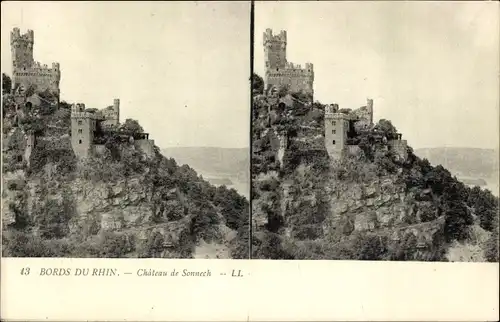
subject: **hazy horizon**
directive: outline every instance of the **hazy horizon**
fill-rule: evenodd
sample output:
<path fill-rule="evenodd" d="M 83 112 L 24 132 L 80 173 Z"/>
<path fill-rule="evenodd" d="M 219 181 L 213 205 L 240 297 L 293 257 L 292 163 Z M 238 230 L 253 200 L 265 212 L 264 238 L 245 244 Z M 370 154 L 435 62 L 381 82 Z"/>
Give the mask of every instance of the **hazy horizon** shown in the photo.
<path fill-rule="evenodd" d="M 263 34 L 266 28 L 271 28 L 275 34 L 282 30 L 287 30 L 287 60 L 303 66 L 307 62 L 313 63 L 315 75 L 314 85 L 315 99 L 325 104 L 337 102 L 341 108 L 357 108 L 366 104 L 366 98 L 374 98 L 374 120 L 390 119 L 412 148 L 453 147 L 465 147 L 498 149 L 499 131 L 499 53 L 498 32 L 499 28 L 498 3 L 490 2 L 328 2 L 256 2 L 255 7 L 255 72 L 264 77 Z"/>
<path fill-rule="evenodd" d="M 10 32 L 15 27 L 19 27 L 24 34 L 28 28 L 34 30 L 34 60 L 50 66 L 52 62 L 59 62 L 61 67 L 61 99 L 72 103 L 81 102 L 90 108 L 103 108 L 112 104 L 114 98 L 121 98 L 121 122 L 128 118 L 137 119 L 157 145 L 162 148 L 181 146 L 215 146 L 240 148 L 249 147 L 250 90 L 249 86 L 250 66 L 250 5 L 246 2 L 2 2 L 1 24 L 2 28 L 2 71 L 11 76 Z"/>

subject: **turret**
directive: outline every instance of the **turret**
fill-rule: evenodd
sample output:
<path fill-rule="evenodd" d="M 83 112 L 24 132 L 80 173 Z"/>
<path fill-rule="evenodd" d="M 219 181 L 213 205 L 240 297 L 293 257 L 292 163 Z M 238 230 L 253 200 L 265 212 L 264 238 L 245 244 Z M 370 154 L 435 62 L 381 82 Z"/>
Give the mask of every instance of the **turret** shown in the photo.
<path fill-rule="evenodd" d="M 120 99 L 114 99 L 113 106 L 113 108 L 116 113 L 116 121 L 117 125 L 119 123 L 120 109 Z"/>
<path fill-rule="evenodd" d="M 373 124 L 373 99 L 367 98 L 367 105 L 366 105 L 368 113 L 369 113 L 369 120 L 370 124 Z"/>

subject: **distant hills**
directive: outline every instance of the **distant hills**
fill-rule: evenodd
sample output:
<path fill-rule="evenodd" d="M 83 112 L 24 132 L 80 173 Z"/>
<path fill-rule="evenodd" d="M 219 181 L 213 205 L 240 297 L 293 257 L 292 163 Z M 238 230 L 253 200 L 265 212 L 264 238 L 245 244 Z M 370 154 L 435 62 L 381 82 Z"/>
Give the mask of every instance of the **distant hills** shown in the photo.
<path fill-rule="evenodd" d="M 249 181 L 250 161 L 249 148 L 231 148 L 209 147 L 173 147 L 171 148 L 163 148 L 161 151 L 163 155 L 170 158 L 174 158 L 179 165 L 186 164 L 194 169 L 210 182 L 217 185 L 222 184 L 236 189 L 241 193 L 246 195 L 249 189 Z"/>
<path fill-rule="evenodd" d="M 188 164 L 214 184 L 224 184 L 228 186 L 244 186 L 249 184 L 249 148 L 194 147 L 174 147 L 161 149 L 163 155 L 174 158 L 179 165 Z M 480 185 L 486 181 L 489 185 L 498 181 L 499 169 L 499 151 L 494 149 L 443 147 L 415 149 L 415 154 L 422 158 L 426 158 L 434 165 L 442 165 L 467 184 Z M 246 189 L 236 189 L 244 194 Z"/>
<path fill-rule="evenodd" d="M 451 172 L 460 177 L 468 177 L 488 179 L 498 178 L 499 166 L 499 151 L 494 149 L 468 148 L 436 147 L 438 148 L 429 148 L 415 149 L 415 154 L 423 158 L 427 158 L 431 164 L 436 165 L 441 164 Z"/>

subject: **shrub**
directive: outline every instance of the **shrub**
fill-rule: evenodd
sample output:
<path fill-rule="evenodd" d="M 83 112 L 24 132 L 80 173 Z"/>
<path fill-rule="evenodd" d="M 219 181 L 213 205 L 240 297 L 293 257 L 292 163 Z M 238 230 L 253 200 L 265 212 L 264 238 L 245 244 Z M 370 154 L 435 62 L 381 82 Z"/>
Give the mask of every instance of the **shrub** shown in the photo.
<path fill-rule="evenodd" d="M 116 233 L 110 232 L 105 232 L 102 236 L 102 240 L 98 246 L 99 252 L 98 256 L 104 258 L 119 258 L 123 257 L 127 254 L 135 250 L 135 245 L 134 240 L 125 234 Z"/>

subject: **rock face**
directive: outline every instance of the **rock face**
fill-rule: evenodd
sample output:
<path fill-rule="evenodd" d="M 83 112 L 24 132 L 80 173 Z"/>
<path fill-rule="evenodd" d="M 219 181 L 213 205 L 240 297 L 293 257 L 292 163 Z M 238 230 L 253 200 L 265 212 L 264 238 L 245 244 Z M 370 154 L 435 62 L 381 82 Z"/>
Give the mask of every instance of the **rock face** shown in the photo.
<path fill-rule="evenodd" d="M 374 143 L 368 134 L 361 134 L 359 142 L 339 160 L 329 158 L 323 143 L 324 122 L 322 118 L 325 106 L 315 102 L 312 106 L 281 106 L 270 98 L 258 97 L 254 100 L 253 121 L 252 215 L 256 242 L 256 258 L 291 259 L 344 259 L 441 261 L 459 257 L 458 246 L 451 247 L 450 241 L 467 238 L 472 228 L 479 226 L 471 221 L 471 216 L 478 208 L 483 214 L 498 212 L 498 200 L 494 201 L 487 193 L 478 199 L 485 198 L 491 208 L 487 211 L 471 201 L 471 190 L 451 176 L 446 169 L 431 166 L 427 161 L 418 159 L 409 147 L 404 149 L 405 157 L 401 159 L 399 151 L 389 149 L 386 142 Z M 286 149 L 277 143 L 276 132 L 287 136 Z M 485 226 L 486 221 L 491 222 L 492 215 L 486 215 L 489 219 L 485 219 L 479 224 Z M 484 258 L 475 253 L 461 257 Z M 477 244 L 467 246 L 475 252 Z M 265 121 L 273 114 L 269 123 Z"/>
<path fill-rule="evenodd" d="M 144 151 L 135 148 L 134 142 L 116 142 L 104 145 L 101 152 L 83 160 L 77 160 L 73 152 L 68 135 L 70 123 L 68 108 L 62 107 L 52 112 L 46 111 L 40 115 L 30 111 L 30 117 L 2 134 L 8 143 L 3 148 L 2 191 L 3 255 L 22 257 L 148 257 L 189 258 L 199 255 L 202 246 L 204 257 L 223 258 L 247 258 L 243 248 L 247 244 L 236 231 L 243 231 L 242 225 L 246 225 L 248 201 L 234 190 L 211 185 L 187 165 L 179 166 L 174 159 L 164 158 L 154 146 L 146 159 Z M 26 156 L 26 133 L 36 133 L 36 141 L 30 154 Z M 4 122 L 15 118 L 14 106 L 6 106 Z"/>
<path fill-rule="evenodd" d="M 77 177 L 69 181 L 48 181 L 49 165 L 43 173 L 28 178 L 22 170 L 4 175 L 4 182 L 11 183 L 4 189 L 2 200 L 4 233 L 8 236 L 17 232 L 12 227 L 18 225 L 21 220 L 15 216 L 21 211 L 25 211 L 24 221 L 29 223 L 21 229 L 38 238 L 64 241 L 69 244 L 78 244 L 98 250 L 109 236 L 119 236 L 130 242 L 132 246 L 121 249 L 118 257 L 193 257 L 199 244 L 206 248 L 204 256 L 216 258 L 230 258 L 229 242 L 236 237 L 227 238 L 229 232 L 234 232 L 225 225 L 225 220 L 215 205 L 211 204 L 218 223 L 206 228 L 213 230 L 213 238 L 207 240 L 190 236 L 196 211 L 186 195 L 177 187 L 166 189 L 160 189 L 153 187 L 147 175 L 137 175 L 115 181 L 106 182 L 89 180 Z M 73 256 L 95 256 L 95 254 L 82 252 Z M 22 192 L 18 189 L 22 186 L 17 182 L 22 182 L 27 186 Z M 157 245 L 151 246 L 155 239 L 162 241 Z M 150 254 L 153 247 L 155 254 Z M 219 251 L 221 247 L 226 251 Z"/>

